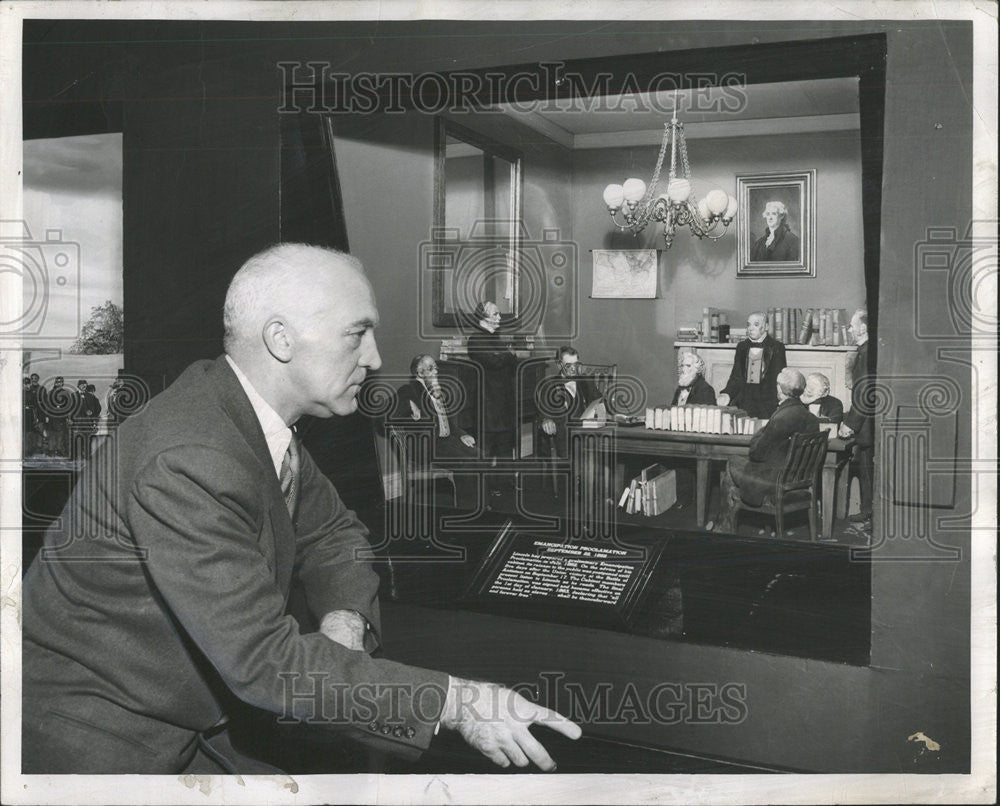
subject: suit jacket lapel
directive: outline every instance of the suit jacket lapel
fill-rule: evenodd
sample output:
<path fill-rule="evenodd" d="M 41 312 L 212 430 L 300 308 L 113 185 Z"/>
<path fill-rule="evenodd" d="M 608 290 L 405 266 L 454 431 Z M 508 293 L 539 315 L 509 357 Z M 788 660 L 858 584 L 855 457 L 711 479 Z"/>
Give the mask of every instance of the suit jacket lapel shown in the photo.
<path fill-rule="evenodd" d="M 222 408 L 249 445 L 269 481 L 264 490 L 273 533 L 274 565 L 275 578 L 283 594 L 287 597 L 295 558 L 295 531 L 285 503 L 264 434 L 249 399 L 223 355 L 216 362 L 210 372 Z"/>

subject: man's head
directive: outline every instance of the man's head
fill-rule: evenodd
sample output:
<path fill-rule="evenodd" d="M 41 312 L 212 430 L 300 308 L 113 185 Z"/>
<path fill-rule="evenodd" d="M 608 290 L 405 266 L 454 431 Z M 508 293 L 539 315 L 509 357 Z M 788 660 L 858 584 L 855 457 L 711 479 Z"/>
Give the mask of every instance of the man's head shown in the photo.
<path fill-rule="evenodd" d="M 87 393 L 94 394 L 96 391 L 96 385 L 92 384 L 87 384 L 86 389 Z"/>
<path fill-rule="evenodd" d="M 787 208 L 781 201 L 771 201 L 766 203 L 762 216 L 768 228 L 774 230 L 787 219 Z"/>
<path fill-rule="evenodd" d="M 853 336 L 856 343 L 861 344 L 867 340 L 868 333 L 867 326 L 867 313 L 865 308 L 859 308 L 853 314 L 849 325 L 848 330 Z"/>
<path fill-rule="evenodd" d="M 359 261 L 344 252 L 302 244 L 283 244 L 268 249 L 249 259 L 232 279 L 224 305 L 225 349 L 258 391 L 290 425 L 304 413 L 320 417 L 350 414 L 357 409 L 356 396 L 368 372 L 382 365 L 373 332 L 379 320 L 372 289 Z"/>
<path fill-rule="evenodd" d="M 30 375 L 30 382 L 31 386 L 38 386 L 40 381 L 40 377 L 37 372 Z"/>
<path fill-rule="evenodd" d="M 566 377 L 576 377 L 578 373 L 579 357 L 579 353 L 575 348 L 568 346 L 562 346 L 557 351 L 557 359 L 559 363 L 560 370 L 560 374 Z"/>
<path fill-rule="evenodd" d="M 53 388 L 59 388 L 63 387 L 64 383 L 64 376 L 56 376 L 53 381 Z"/>
<path fill-rule="evenodd" d="M 413 358 L 410 365 L 410 371 L 412 376 L 423 380 L 427 383 L 435 382 L 438 374 L 438 369 L 436 361 L 432 356 L 425 354 L 420 354 Z"/>
<path fill-rule="evenodd" d="M 691 385 L 699 375 L 704 375 L 706 366 L 703 358 L 699 355 L 690 351 L 683 351 L 679 354 L 678 361 L 678 382 L 680 386 L 686 387 Z"/>
<path fill-rule="evenodd" d="M 88 384 L 86 380 L 82 379 L 77 382 L 77 389 L 82 393 L 87 391 Z"/>
<path fill-rule="evenodd" d="M 24 375 L 23 380 L 23 388 L 25 388 L 26 389 L 30 387 L 31 383 L 30 377 Z"/>
<path fill-rule="evenodd" d="M 476 306 L 475 315 L 477 321 L 491 331 L 495 330 L 499 327 L 501 320 L 501 313 L 499 308 L 494 301 L 482 301 Z"/>
<path fill-rule="evenodd" d="M 779 374 L 776 382 L 778 400 L 781 402 L 789 398 L 800 398 L 806 386 L 806 380 L 802 373 L 795 369 L 786 366 Z"/>
<path fill-rule="evenodd" d="M 830 382 L 828 377 L 821 373 L 810 373 L 806 378 L 805 390 L 801 395 L 801 402 L 807 405 L 827 395 L 830 389 Z"/>
<path fill-rule="evenodd" d="M 764 338 L 767 334 L 768 329 L 767 324 L 767 319 L 764 313 L 758 311 L 750 314 L 747 319 L 747 337 L 752 341 L 759 341 Z"/>

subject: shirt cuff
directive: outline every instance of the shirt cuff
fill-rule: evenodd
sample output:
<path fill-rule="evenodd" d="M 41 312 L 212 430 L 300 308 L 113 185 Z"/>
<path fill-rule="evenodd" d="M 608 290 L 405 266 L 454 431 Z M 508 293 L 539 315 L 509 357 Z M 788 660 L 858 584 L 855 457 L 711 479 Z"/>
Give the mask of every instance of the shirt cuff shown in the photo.
<path fill-rule="evenodd" d="M 448 674 L 448 687 L 445 694 L 445 704 L 447 701 L 448 692 L 450 692 L 452 681 L 452 677 Z M 433 735 L 438 735 L 441 726 L 441 722 L 440 717 L 435 726 Z"/>

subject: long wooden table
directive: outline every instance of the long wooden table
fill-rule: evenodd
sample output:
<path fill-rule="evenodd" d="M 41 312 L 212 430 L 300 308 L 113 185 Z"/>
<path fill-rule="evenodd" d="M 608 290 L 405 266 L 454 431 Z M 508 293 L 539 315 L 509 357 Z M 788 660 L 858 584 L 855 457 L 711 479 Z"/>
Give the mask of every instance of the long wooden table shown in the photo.
<path fill-rule="evenodd" d="M 613 432 L 614 448 L 617 455 L 694 458 L 696 466 L 696 516 L 698 525 L 703 526 L 707 519 L 707 509 L 710 493 L 710 477 L 711 463 L 727 461 L 731 457 L 747 457 L 752 436 L 691 433 L 648 429 L 641 425 L 635 426 L 608 425 L 598 431 Z M 846 514 L 847 492 L 845 483 L 837 496 L 837 477 L 850 455 L 854 441 L 834 438 L 829 440 L 827 453 L 822 468 L 822 509 L 821 532 L 823 539 L 831 539 L 835 508 L 840 518 Z"/>

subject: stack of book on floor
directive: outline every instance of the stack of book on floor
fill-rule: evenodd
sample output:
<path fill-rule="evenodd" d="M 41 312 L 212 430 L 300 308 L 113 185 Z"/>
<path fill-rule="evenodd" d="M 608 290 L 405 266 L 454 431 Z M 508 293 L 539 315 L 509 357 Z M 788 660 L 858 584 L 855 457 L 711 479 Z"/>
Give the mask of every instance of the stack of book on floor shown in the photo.
<path fill-rule="evenodd" d="M 643 514 L 647 516 L 659 515 L 671 507 L 676 503 L 676 472 L 665 468 L 659 464 L 654 464 L 642 470 L 641 474 L 631 480 L 624 490 L 619 501 L 619 507 L 625 510 L 627 514 Z"/>
<path fill-rule="evenodd" d="M 647 429 L 712 434 L 752 435 L 762 428 L 767 420 L 751 417 L 742 409 L 726 406 L 698 405 L 646 408 L 645 413 L 645 425 Z"/>

